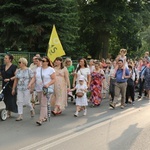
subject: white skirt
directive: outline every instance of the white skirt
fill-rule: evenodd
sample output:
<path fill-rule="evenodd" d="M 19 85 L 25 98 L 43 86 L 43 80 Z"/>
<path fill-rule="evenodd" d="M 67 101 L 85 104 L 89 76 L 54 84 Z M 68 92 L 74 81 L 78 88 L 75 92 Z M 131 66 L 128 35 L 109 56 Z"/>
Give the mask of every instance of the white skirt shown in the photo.
<path fill-rule="evenodd" d="M 88 105 L 87 98 L 86 94 L 85 93 L 83 97 L 77 97 L 76 100 L 76 105 L 81 106 L 87 106 Z"/>

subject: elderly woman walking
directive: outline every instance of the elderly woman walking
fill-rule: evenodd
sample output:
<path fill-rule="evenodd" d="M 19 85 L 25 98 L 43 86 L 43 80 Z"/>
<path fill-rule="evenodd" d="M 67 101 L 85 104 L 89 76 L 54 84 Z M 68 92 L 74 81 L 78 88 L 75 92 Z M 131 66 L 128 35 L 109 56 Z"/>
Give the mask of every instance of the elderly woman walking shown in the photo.
<path fill-rule="evenodd" d="M 66 58 L 64 62 L 64 65 L 67 69 L 69 74 L 70 86 L 72 89 L 74 75 L 75 69 L 73 65 L 72 66 L 72 62 L 71 58 Z M 71 101 L 73 101 L 73 96 L 71 91 L 70 93 L 69 91 L 68 96 L 71 97 Z"/>
<path fill-rule="evenodd" d="M 23 118 L 23 105 L 29 106 L 31 114 L 31 117 L 35 116 L 34 115 L 34 110 L 32 105 L 30 101 L 31 99 L 31 95 L 32 97 L 31 92 L 32 92 L 29 88 L 28 90 L 28 85 L 30 81 L 33 77 L 34 74 L 33 73 L 27 66 L 28 61 L 27 60 L 26 58 L 20 58 L 18 64 L 19 62 L 19 68 L 16 72 L 15 78 L 12 90 L 12 95 L 16 94 L 15 93 L 16 86 L 17 88 L 17 99 L 18 113 L 19 115 L 17 119 L 15 120 L 17 121 L 21 121 Z"/>

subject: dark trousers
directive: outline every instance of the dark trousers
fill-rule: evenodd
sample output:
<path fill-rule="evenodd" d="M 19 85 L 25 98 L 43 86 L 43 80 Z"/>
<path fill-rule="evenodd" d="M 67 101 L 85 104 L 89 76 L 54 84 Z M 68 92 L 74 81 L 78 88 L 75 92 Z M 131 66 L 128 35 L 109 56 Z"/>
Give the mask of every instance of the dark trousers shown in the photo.
<path fill-rule="evenodd" d="M 142 96 L 144 85 L 145 80 L 143 79 L 142 81 L 140 77 L 139 82 L 139 96 Z"/>
<path fill-rule="evenodd" d="M 111 96 L 111 100 L 113 101 L 114 100 L 115 92 L 115 87 L 116 79 L 110 79 L 110 81 L 109 92 Z"/>
<path fill-rule="evenodd" d="M 134 85 L 127 85 L 126 94 L 126 102 L 124 103 L 128 103 L 129 96 L 130 97 L 131 97 L 132 102 L 134 102 L 134 95 L 135 97 L 134 89 Z"/>

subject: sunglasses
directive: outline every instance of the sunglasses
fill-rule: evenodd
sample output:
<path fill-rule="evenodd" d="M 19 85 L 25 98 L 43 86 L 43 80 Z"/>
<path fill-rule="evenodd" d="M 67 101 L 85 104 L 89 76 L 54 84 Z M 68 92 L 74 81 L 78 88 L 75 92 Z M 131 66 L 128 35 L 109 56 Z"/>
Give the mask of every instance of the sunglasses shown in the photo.
<path fill-rule="evenodd" d="M 46 62 L 48 61 L 42 60 L 42 62 Z"/>

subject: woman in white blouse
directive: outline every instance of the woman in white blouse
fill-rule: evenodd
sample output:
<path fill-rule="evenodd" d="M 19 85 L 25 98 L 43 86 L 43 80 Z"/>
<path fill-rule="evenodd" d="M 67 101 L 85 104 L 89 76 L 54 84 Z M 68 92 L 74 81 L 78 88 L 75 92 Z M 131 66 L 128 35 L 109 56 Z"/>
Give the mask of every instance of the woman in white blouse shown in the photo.
<path fill-rule="evenodd" d="M 53 85 L 55 81 L 55 71 L 51 66 L 51 64 L 47 56 L 44 56 L 42 59 L 42 66 L 37 68 L 33 79 L 32 80 L 29 85 L 29 89 L 31 87 L 34 82 L 35 82 L 35 88 L 37 92 L 38 98 L 38 99 L 40 102 L 40 115 L 38 121 L 36 121 L 37 125 L 42 125 L 42 121 L 43 122 L 47 121 L 47 98 L 50 98 L 50 94 L 46 94 L 46 95 L 44 94 L 42 89 L 43 87 L 48 88 L 49 86 L 53 86 Z"/>
<path fill-rule="evenodd" d="M 75 83 L 79 83 L 79 79 L 81 75 L 84 76 L 86 82 L 88 87 L 90 87 L 91 78 L 90 71 L 89 67 L 88 67 L 86 59 L 82 58 L 79 60 L 79 64 L 76 70 L 73 81 L 73 87 L 75 87 Z"/>

